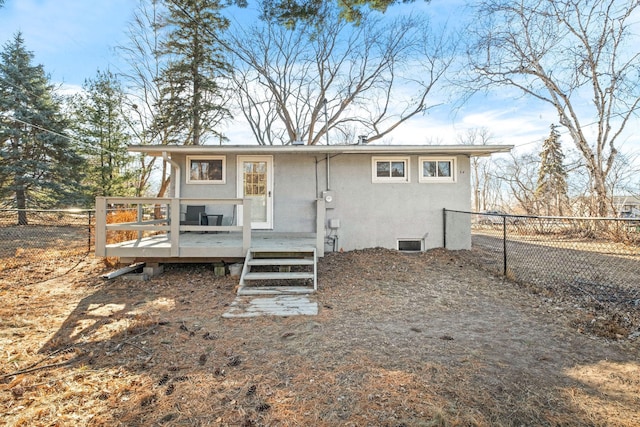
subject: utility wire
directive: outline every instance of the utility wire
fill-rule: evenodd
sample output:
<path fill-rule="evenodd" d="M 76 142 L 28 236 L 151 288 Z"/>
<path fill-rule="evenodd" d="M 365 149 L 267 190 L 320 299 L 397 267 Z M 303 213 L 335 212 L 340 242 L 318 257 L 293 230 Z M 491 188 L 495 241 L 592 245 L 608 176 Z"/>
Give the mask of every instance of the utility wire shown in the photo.
<path fill-rule="evenodd" d="M 74 142 L 78 144 L 81 144 L 89 148 L 95 148 L 90 142 L 84 141 L 58 132 L 44 127 L 39 125 L 33 124 L 6 114 L 0 113 L 0 117 L 1 116 L 5 118 L 40 130 L 66 139 L 71 142 Z M 12 82 L 0 76 L 0 81 L 1 81 L 11 86 L 20 91 L 22 91 L 34 97 L 39 97 L 37 95 L 27 89 Z M 119 154 L 111 150 L 101 147 L 101 151 L 111 154 L 115 156 L 119 155 Z"/>
<path fill-rule="evenodd" d="M 90 148 L 96 148 L 89 142 L 85 141 L 74 138 L 69 136 L 35 124 L 27 122 L 23 120 L 3 114 L 0 114 L 0 116 L 10 120 L 41 130 L 41 131 L 49 133 L 76 143 L 84 145 Z M 101 151 L 111 154 L 117 157 L 119 154 L 111 150 L 101 147 Z"/>
<path fill-rule="evenodd" d="M 523 146 L 541 142 L 541 140 L 537 139 L 539 140 L 535 140 L 515 145 L 516 149 Z M 596 125 L 600 122 L 596 121 L 593 121 L 593 122 L 580 126 L 581 129 L 584 129 L 594 125 Z M 626 114 L 630 113 L 630 111 L 626 111 L 628 112 L 622 113 L 622 112 L 612 115 L 612 117 L 620 117 Z M 560 132 L 557 132 L 561 135 L 565 135 L 570 131 L 565 127 L 561 125 L 564 129 L 564 130 Z"/>
<path fill-rule="evenodd" d="M 44 127 L 33 123 L 27 122 L 23 120 L 11 116 L 7 114 L 0 113 L 0 117 L 1 116 L 5 118 L 40 130 L 66 139 L 66 140 L 80 144 L 81 144 L 89 148 L 95 148 L 90 142 L 84 141 L 50 129 Z M 18 90 L 22 91 L 34 97 L 38 97 L 39 96 L 23 87 L 20 86 L 0 76 L 0 81 L 1 81 L 13 87 Z M 101 151 L 111 154 L 115 156 L 119 155 L 119 154 L 103 147 L 101 147 Z"/>
<path fill-rule="evenodd" d="M 10 116 L 6 114 L 2 114 L 2 117 L 32 127 L 54 135 L 61 137 L 73 142 L 83 143 L 83 142 L 67 135 L 48 129 L 42 126 L 27 122 L 23 120 Z"/>

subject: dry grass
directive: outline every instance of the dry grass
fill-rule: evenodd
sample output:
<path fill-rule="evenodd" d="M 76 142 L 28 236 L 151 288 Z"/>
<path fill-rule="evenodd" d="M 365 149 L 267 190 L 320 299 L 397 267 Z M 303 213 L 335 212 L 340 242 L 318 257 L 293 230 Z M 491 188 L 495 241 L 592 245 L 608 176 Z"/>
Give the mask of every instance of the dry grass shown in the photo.
<path fill-rule="evenodd" d="M 136 222 L 137 218 L 137 211 L 129 209 L 123 209 L 114 211 L 108 213 L 106 219 L 107 224 L 126 223 Z M 130 230 L 123 231 L 119 230 L 117 231 L 107 231 L 106 239 L 106 243 L 110 244 L 134 240 L 138 239 L 138 231 Z M 118 257 L 104 257 L 103 262 L 107 268 L 112 268 L 118 265 Z"/>
<path fill-rule="evenodd" d="M 0 273 L 19 267 L 33 266 L 39 263 L 48 264 L 61 259 L 66 259 L 85 255 L 88 250 L 88 221 L 90 217 L 85 213 L 38 211 L 31 211 L 27 213 L 29 225 L 17 225 L 17 213 L 5 211 L 0 213 L 0 266 Z"/>
<path fill-rule="evenodd" d="M 109 212 L 106 219 L 107 224 L 130 223 L 135 223 L 137 220 L 137 211 L 129 209 L 123 209 Z M 108 244 L 121 242 L 135 240 L 138 238 L 138 232 L 134 230 L 120 230 L 116 231 L 108 231 L 106 239 Z"/>
<path fill-rule="evenodd" d="M 6 226 L 0 228 L 0 240 L 2 244 L 0 251 L 0 272 L 18 267 L 36 264 L 40 262 L 45 263 L 73 257 L 86 254 L 88 249 L 86 227 L 74 226 L 58 226 L 54 225 L 48 226 L 40 225 L 38 226 Z"/>
<path fill-rule="evenodd" d="M 128 281 L 122 278 L 107 282 L 98 279 L 103 267 L 100 260 L 89 260 L 62 278 L 25 286 L 0 281 L 0 352 L 0 411 L 8 425 L 171 426 L 421 426 L 602 425 L 633 426 L 640 424 L 640 370 L 637 341 L 611 341 L 579 333 L 570 323 L 582 312 L 568 306 L 556 306 L 464 262 L 455 254 L 439 250 L 413 256 L 384 250 L 371 250 L 329 255 L 320 262 L 320 315 L 312 317 L 227 319 L 221 317 L 233 299 L 237 279 L 216 277 L 209 265 L 168 266 L 164 274 L 147 282 Z"/>

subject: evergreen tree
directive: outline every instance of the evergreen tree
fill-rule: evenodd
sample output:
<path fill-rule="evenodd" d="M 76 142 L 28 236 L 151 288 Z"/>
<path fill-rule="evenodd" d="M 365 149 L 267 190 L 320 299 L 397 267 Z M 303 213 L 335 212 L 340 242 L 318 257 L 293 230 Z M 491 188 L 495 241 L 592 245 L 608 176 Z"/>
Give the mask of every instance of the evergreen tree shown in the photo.
<path fill-rule="evenodd" d="M 552 123 L 549 137 L 544 141 L 540 157 L 540 166 L 535 194 L 538 202 L 545 210 L 544 214 L 549 215 L 563 215 L 568 203 L 567 171 L 564 165 L 564 156 L 559 139 L 560 134 L 557 130 L 557 126 Z"/>
<path fill-rule="evenodd" d="M 79 171 L 83 160 L 75 152 L 71 139 L 64 135 L 68 123 L 61 113 L 60 103 L 56 96 L 42 65 L 32 65 L 33 53 L 27 50 L 21 33 L 17 33 L 0 54 L 0 195 L 3 199 L 12 198 L 12 204 L 20 210 L 18 214 L 18 224 L 24 225 L 28 224 L 27 215 L 24 209 L 28 207 L 56 207 L 75 204 L 80 180 Z"/>
<path fill-rule="evenodd" d="M 204 142 L 207 136 L 220 135 L 214 128 L 231 115 L 226 107 L 225 91 L 221 83 L 231 72 L 231 67 L 224 59 L 224 50 L 216 34 L 225 30 L 229 25 L 228 20 L 220 15 L 222 6 L 220 0 L 166 0 L 167 14 L 160 27 L 167 32 L 162 52 L 168 59 L 168 66 L 163 70 L 159 83 L 161 95 L 160 108 L 163 113 L 158 119 L 156 126 L 166 129 L 180 130 L 179 140 L 175 141 L 187 145 L 198 145 Z"/>
<path fill-rule="evenodd" d="M 135 195 L 135 178 L 131 165 L 132 157 L 128 156 L 127 147 L 131 138 L 127 131 L 128 127 L 123 109 L 125 102 L 125 95 L 121 85 L 116 76 L 110 71 L 103 72 L 98 70 L 95 79 L 87 79 L 83 87 L 85 91 L 74 99 L 74 113 L 76 138 L 83 142 L 83 153 L 86 159 L 86 174 L 87 202 L 98 196 L 120 196 Z"/>
<path fill-rule="evenodd" d="M 275 19 L 276 21 L 289 27 L 294 27 L 298 22 L 322 24 L 321 9 L 331 2 L 326 0 L 263 0 L 261 3 L 263 11 L 263 17 L 268 20 Z M 363 15 L 363 11 L 367 9 L 376 10 L 381 12 L 385 12 L 389 6 L 404 3 L 411 3 L 415 0 L 336 0 L 335 3 L 339 7 L 341 16 L 348 21 L 359 23 Z"/>

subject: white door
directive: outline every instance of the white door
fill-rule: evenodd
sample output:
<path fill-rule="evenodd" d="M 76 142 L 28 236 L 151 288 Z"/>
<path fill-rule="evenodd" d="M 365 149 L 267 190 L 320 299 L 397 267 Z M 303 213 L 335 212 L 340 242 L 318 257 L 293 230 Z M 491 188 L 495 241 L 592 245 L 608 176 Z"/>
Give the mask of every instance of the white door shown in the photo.
<path fill-rule="evenodd" d="M 252 200 L 251 219 L 251 225 L 252 229 L 273 229 L 273 199 L 272 195 L 273 185 L 273 160 L 272 156 L 238 156 L 237 161 L 238 162 L 237 193 L 237 198 L 247 198 Z M 242 207 L 239 207 L 238 214 L 238 225 L 242 225 L 242 220 L 243 216 Z"/>

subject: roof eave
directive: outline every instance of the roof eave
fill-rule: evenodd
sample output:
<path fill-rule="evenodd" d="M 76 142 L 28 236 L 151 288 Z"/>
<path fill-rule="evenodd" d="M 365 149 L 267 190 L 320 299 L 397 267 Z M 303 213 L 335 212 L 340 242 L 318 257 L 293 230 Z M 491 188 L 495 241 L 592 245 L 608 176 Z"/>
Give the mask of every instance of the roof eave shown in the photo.
<path fill-rule="evenodd" d="M 133 145 L 128 147 L 130 152 L 144 153 L 151 156 L 161 156 L 165 153 L 172 154 L 190 154 L 194 155 L 219 154 L 245 154 L 266 153 L 273 154 L 277 153 L 288 154 L 410 154 L 433 155 L 450 155 L 487 156 L 497 153 L 507 153 L 513 149 L 513 145 L 384 145 L 316 145 L 312 146 L 306 145 L 299 146 L 295 145 L 280 146 L 244 145 L 225 145 L 215 146 L 211 145 L 189 146 L 165 145 Z"/>

